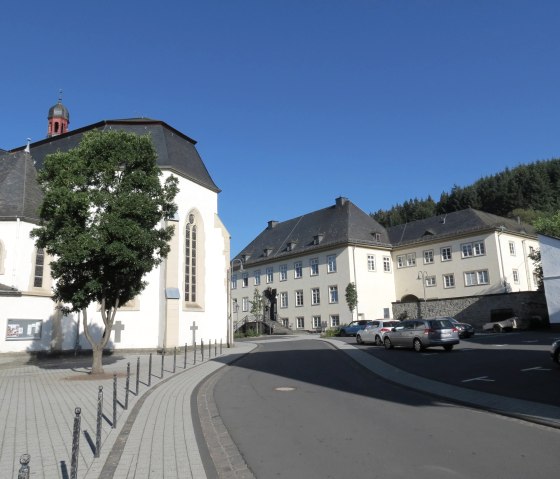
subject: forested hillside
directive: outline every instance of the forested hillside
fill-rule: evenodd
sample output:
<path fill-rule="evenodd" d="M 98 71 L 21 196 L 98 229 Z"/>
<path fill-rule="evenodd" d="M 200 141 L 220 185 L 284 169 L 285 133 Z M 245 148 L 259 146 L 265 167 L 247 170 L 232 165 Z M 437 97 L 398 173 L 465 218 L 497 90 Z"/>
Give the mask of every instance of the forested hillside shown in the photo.
<path fill-rule="evenodd" d="M 481 179 L 466 187 L 454 186 L 450 192 L 443 192 L 438 202 L 429 197 L 425 199 L 410 199 L 387 210 L 379 210 L 370 215 L 383 225 L 388 227 L 436 215 L 464 209 L 469 207 L 506 217 L 519 217 L 523 221 L 532 223 L 540 213 L 550 213 L 560 209 L 560 158 L 519 166 Z"/>

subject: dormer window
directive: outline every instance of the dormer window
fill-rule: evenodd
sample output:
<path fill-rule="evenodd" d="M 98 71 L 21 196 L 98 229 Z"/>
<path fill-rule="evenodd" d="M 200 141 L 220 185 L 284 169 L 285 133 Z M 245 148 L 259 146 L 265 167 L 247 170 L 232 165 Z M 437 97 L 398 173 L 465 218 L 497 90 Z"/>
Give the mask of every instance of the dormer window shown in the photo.
<path fill-rule="evenodd" d="M 287 247 L 286 250 L 289 251 L 293 251 L 295 248 L 297 244 L 297 242 L 295 241 L 290 241 L 287 243 Z"/>
<path fill-rule="evenodd" d="M 322 242 L 324 235 L 322 234 L 317 234 L 319 235 L 315 235 L 313 239 L 313 243 L 314 245 L 318 245 Z"/>
<path fill-rule="evenodd" d="M 268 247 L 264 249 L 264 255 L 265 257 L 269 257 L 272 253 L 272 248 Z"/>
<path fill-rule="evenodd" d="M 251 255 L 249 254 L 242 254 L 241 257 L 242 262 L 245 263 L 248 261 Z"/>

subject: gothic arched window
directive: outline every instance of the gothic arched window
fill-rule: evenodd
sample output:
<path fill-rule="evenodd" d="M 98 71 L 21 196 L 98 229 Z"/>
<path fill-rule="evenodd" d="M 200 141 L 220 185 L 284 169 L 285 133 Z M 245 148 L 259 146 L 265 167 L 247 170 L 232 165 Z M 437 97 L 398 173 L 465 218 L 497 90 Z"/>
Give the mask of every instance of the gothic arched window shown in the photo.
<path fill-rule="evenodd" d="M 198 257 L 197 244 L 197 227 L 195 215 L 191 213 L 188 218 L 185 233 L 185 298 L 186 303 L 195 303 L 197 300 L 197 261 Z"/>

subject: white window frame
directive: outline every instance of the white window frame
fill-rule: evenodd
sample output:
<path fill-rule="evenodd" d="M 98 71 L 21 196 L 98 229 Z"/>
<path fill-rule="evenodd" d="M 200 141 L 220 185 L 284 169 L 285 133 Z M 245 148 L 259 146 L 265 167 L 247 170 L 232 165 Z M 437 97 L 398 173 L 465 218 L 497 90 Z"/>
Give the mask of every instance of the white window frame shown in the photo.
<path fill-rule="evenodd" d="M 312 328 L 317 329 L 321 328 L 321 316 L 319 315 L 314 315 L 316 316 L 312 316 Z"/>
<path fill-rule="evenodd" d="M 261 271 L 259 270 L 255 270 L 254 273 L 254 284 L 255 286 L 259 286 L 261 283 Z"/>
<path fill-rule="evenodd" d="M 330 326 L 332 327 L 336 327 L 340 326 L 340 316 L 337 314 L 332 314 L 334 315 L 330 315 Z"/>
<path fill-rule="evenodd" d="M 387 256 L 384 256 L 383 259 L 383 266 L 384 272 L 386 272 L 390 273 L 391 271 L 391 257 Z"/>
<path fill-rule="evenodd" d="M 337 269 L 336 260 L 336 255 L 328 255 L 327 258 L 327 272 L 330 273 L 336 273 Z"/>
<path fill-rule="evenodd" d="M 452 259 L 452 249 L 449 245 L 445 247 L 441 247 L 440 250 L 440 257 L 442 262 L 449 261 L 453 260 Z"/>
<path fill-rule="evenodd" d="M 287 281 L 287 265 L 285 264 L 281 265 L 280 264 L 279 280 L 282 281 Z"/>
<path fill-rule="evenodd" d="M 488 270 L 477 270 L 475 271 L 469 271 L 464 273 L 465 285 L 466 287 L 484 285 L 489 285 L 489 275 Z"/>
<path fill-rule="evenodd" d="M 336 285 L 332 285 L 328 287 L 329 293 L 329 302 L 330 304 L 334 304 L 338 303 L 338 286 Z"/>
<path fill-rule="evenodd" d="M 311 258 L 310 261 L 310 276 L 317 276 L 319 273 L 319 259 L 317 258 Z"/>
<path fill-rule="evenodd" d="M 294 293 L 295 295 L 295 299 L 294 303 L 296 307 L 303 307 L 304 305 L 304 297 L 303 290 L 295 290 Z"/>
<path fill-rule="evenodd" d="M 242 273 L 242 288 L 247 288 L 248 286 L 248 282 L 249 274 L 247 273 Z"/>
<path fill-rule="evenodd" d="M 408 253 L 406 256 L 406 263 L 407 267 L 412 267 L 416 265 L 416 253 Z"/>
<path fill-rule="evenodd" d="M 371 272 L 375 272 L 376 270 L 376 258 L 374 254 L 368 254 L 367 257 L 368 271 Z"/>
<path fill-rule="evenodd" d="M 427 250 L 423 251 L 423 258 L 424 264 L 433 264 L 434 262 L 434 251 L 432 248 L 431 250 Z"/>
<path fill-rule="evenodd" d="M 269 284 L 273 282 L 273 267 L 267 267 L 266 270 L 266 283 Z"/>
<path fill-rule="evenodd" d="M 426 287 L 435 287 L 436 285 L 436 276 L 434 275 L 430 276 L 427 276 L 425 277 Z"/>
<path fill-rule="evenodd" d="M 509 251 L 511 256 L 516 256 L 516 252 L 515 243 L 514 241 L 509 241 Z"/>
<path fill-rule="evenodd" d="M 311 288 L 311 305 L 317 306 L 315 305 L 320 305 L 320 288 L 316 287 L 315 288 Z"/>
<path fill-rule="evenodd" d="M 296 317 L 296 327 L 297 329 L 301 329 L 305 328 L 305 321 L 303 316 L 298 316 L 300 317 Z"/>
<path fill-rule="evenodd" d="M 249 298 L 247 297 L 243 297 L 242 300 L 242 311 L 244 312 L 248 312 L 249 308 L 248 309 L 249 302 Z"/>
<path fill-rule="evenodd" d="M 443 285 L 444 289 L 450 289 L 455 287 L 455 280 L 453 272 L 448 274 L 444 274 L 443 277 Z"/>
<path fill-rule="evenodd" d="M 397 268 L 400 268 L 398 269 L 405 267 L 405 262 L 406 256 L 404 255 L 398 255 L 397 258 Z"/>
<path fill-rule="evenodd" d="M 280 292 L 279 296 L 279 300 L 280 308 L 284 308 L 283 309 L 288 307 L 288 293 L 286 292 Z"/>
<path fill-rule="evenodd" d="M 299 279 L 302 278 L 303 274 L 303 266 L 301 261 L 296 261 L 298 262 L 294 262 L 294 277 L 295 279 Z"/>
<path fill-rule="evenodd" d="M 513 280 L 515 284 L 519 284 L 519 271 L 517 269 L 513 269 L 512 272 Z"/>
<path fill-rule="evenodd" d="M 237 274 L 232 274 L 231 279 L 231 289 L 237 289 Z"/>

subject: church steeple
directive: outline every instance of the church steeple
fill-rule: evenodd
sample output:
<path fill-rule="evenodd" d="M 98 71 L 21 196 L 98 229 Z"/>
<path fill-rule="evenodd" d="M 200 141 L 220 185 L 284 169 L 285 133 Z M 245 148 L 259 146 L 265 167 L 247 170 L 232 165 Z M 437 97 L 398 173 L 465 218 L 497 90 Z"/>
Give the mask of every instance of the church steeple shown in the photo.
<path fill-rule="evenodd" d="M 69 118 L 69 114 L 68 110 L 62 103 L 62 89 L 59 95 L 58 103 L 49 109 L 48 118 L 48 130 L 47 137 L 57 136 L 64 133 L 68 132 Z"/>

